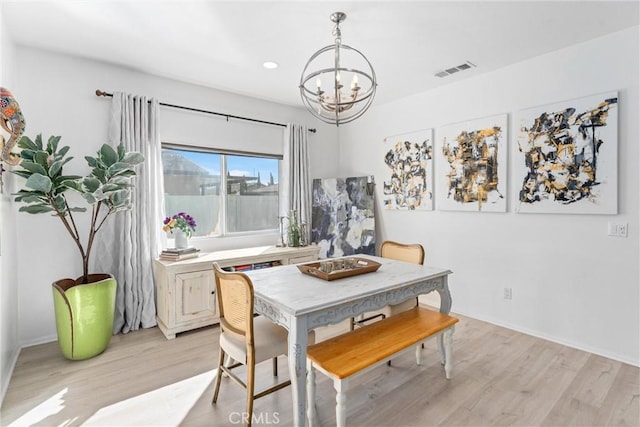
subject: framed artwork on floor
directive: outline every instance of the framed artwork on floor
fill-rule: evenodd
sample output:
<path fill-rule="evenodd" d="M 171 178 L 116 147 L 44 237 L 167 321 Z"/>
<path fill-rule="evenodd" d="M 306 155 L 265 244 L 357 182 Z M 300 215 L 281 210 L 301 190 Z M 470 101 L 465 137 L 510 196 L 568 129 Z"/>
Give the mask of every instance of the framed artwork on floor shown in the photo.
<path fill-rule="evenodd" d="M 514 124 L 517 128 L 516 137 L 519 160 L 514 166 L 514 174 L 517 178 L 513 185 L 517 194 L 516 211 L 524 213 L 613 214 L 617 214 L 617 157 L 618 95 L 616 91 L 528 109 L 514 115 Z"/>
<path fill-rule="evenodd" d="M 507 114 L 493 116 L 447 125 L 437 129 L 437 136 L 435 152 L 436 188 L 436 202 L 439 210 L 473 211 L 484 212 L 505 212 L 507 205 L 506 197 L 507 187 Z"/>
<path fill-rule="evenodd" d="M 311 242 L 316 244 L 320 247 L 319 258 L 329 258 L 362 254 L 375 255 L 375 204 L 373 188 L 371 175 L 359 177 L 314 179 L 312 195 L 312 217 Z"/>
<path fill-rule="evenodd" d="M 428 211 L 433 210 L 433 129 L 425 130 L 384 138 L 385 150 L 384 161 L 387 168 L 383 186 L 383 205 L 386 210 L 423 210 Z"/>

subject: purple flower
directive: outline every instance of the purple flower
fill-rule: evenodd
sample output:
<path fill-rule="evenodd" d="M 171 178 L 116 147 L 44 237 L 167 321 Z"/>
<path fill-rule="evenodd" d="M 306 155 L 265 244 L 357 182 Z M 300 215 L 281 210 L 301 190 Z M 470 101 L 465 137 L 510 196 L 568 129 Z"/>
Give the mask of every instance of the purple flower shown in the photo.
<path fill-rule="evenodd" d="M 188 214 L 184 212 L 180 212 L 169 217 L 166 217 L 163 222 L 163 230 L 166 231 L 172 232 L 175 227 L 190 236 L 195 230 L 196 226 L 196 222 L 194 218 Z"/>

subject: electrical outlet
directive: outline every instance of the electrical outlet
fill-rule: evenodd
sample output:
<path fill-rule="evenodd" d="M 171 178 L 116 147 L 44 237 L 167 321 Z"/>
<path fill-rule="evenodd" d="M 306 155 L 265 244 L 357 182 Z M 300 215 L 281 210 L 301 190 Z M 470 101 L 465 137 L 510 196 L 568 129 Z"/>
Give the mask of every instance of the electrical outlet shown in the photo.
<path fill-rule="evenodd" d="M 512 298 L 512 288 L 504 288 L 504 299 L 507 300 L 511 300 Z"/>
<path fill-rule="evenodd" d="M 620 223 L 608 222 L 608 235 L 610 236 L 621 237 L 627 237 L 628 235 L 628 223 Z"/>
<path fill-rule="evenodd" d="M 625 224 L 618 224 L 617 229 L 618 234 L 617 235 L 621 237 L 627 237 L 628 235 L 628 224 L 624 223 Z"/>

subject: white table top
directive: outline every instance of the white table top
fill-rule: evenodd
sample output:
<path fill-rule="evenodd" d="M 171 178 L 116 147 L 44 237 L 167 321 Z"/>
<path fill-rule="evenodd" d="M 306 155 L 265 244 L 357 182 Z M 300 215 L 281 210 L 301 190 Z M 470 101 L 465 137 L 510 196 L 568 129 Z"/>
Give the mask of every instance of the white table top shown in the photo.
<path fill-rule="evenodd" d="M 312 312 L 325 310 L 347 302 L 389 291 L 390 289 L 406 287 L 414 283 L 420 282 L 451 273 L 449 269 L 420 265 L 377 257 L 364 255 L 357 256 L 374 260 L 381 264 L 380 268 L 375 272 L 330 281 L 304 274 L 294 265 L 283 266 L 247 272 L 253 282 L 255 295 L 276 307 L 280 310 L 293 316 L 298 316 Z"/>

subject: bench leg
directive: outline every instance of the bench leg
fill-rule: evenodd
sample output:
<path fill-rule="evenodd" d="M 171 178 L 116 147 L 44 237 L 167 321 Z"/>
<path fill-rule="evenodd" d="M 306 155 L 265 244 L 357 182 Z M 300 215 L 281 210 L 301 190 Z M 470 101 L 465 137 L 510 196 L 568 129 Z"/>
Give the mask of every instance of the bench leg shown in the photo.
<path fill-rule="evenodd" d="M 452 358 L 452 350 L 454 327 L 452 326 L 444 332 L 444 341 L 445 363 L 444 365 L 445 369 L 445 374 L 447 379 L 450 379 L 453 367 Z"/>
<path fill-rule="evenodd" d="M 422 346 L 421 345 L 417 345 L 415 349 L 416 364 L 419 365 L 421 365 Z"/>
<path fill-rule="evenodd" d="M 346 427 L 346 391 L 348 384 L 348 380 L 346 379 L 341 380 L 336 378 L 334 381 L 334 388 L 336 391 L 336 427 Z"/>
<path fill-rule="evenodd" d="M 315 398 L 315 393 L 316 389 L 315 384 L 315 369 L 312 362 L 309 360 L 307 360 L 307 417 L 309 421 L 309 426 L 312 427 L 316 425 Z"/>

